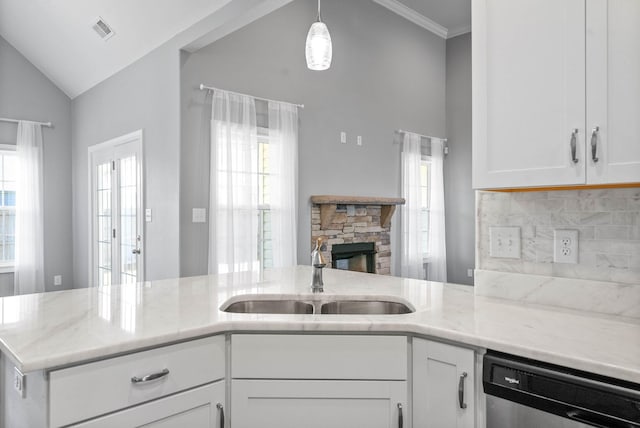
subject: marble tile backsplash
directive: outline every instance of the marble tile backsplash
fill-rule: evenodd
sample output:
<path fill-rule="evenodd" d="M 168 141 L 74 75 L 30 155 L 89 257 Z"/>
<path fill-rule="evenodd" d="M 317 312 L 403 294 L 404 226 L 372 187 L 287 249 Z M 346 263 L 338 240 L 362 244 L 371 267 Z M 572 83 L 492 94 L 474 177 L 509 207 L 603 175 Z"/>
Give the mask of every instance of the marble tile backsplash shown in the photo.
<path fill-rule="evenodd" d="M 640 188 L 615 189 L 525 192 L 510 193 L 477 191 L 477 268 L 489 270 L 614 282 L 626 284 L 640 284 Z M 521 228 L 522 249 L 521 259 L 494 258 L 489 256 L 489 230 L 490 226 L 517 226 Z M 579 231 L 579 255 L 578 264 L 562 264 L 553 262 L 553 238 L 555 229 L 574 229 Z"/>

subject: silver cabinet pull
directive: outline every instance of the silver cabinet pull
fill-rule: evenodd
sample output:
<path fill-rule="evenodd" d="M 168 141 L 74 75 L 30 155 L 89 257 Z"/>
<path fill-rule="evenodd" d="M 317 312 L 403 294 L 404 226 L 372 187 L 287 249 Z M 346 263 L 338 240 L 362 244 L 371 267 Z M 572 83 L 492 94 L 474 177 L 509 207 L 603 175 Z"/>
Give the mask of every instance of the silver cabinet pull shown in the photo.
<path fill-rule="evenodd" d="M 133 248 L 135 249 L 132 249 L 132 254 L 136 254 L 137 255 L 141 254 L 141 250 L 137 248 Z"/>
<path fill-rule="evenodd" d="M 166 368 L 161 371 L 156 373 L 154 373 L 140 377 L 135 376 L 131 378 L 131 383 L 136 384 L 144 383 L 156 380 L 163 378 L 169 374 L 171 372 Z"/>
<path fill-rule="evenodd" d="M 600 130 L 599 126 L 597 126 L 592 129 L 591 140 L 591 149 L 592 159 L 594 163 L 596 163 L 600 160 L 597 156 L 597 150 L 598 138 L 599 130 Z"/>
<path fill-rule="evenodd" d="M 460 377 L 459 380 L 458 391 L 459 407 L 462 409 L 466 409 L 467 405 L 464 401 L 464 381 L 467 376 L 468 376 L 467 372 L 463 372 Z"/>
<path fill-rule="evenodd" d="M 225 422 L 224 412 L 224 408 L 222 404 L 217 402 L 216 407 L 218 409 L 219 419 L 219 428 L 224 428 Z"/>
<path fill-rule="evenodd" d="M 574 128 L 571 134 L 570 146 L 571 148 L 571 154 L 573 163 L 577 163 L 580 161 L 577 157 L 577 135 L 579 131 L 577 128 Z"/>
<path fill-rule="evenodd" d="M 398 413 L 398 428 L 403 428 L 403 416 L 402 405 L 401 403 L 397 403 Z"/>

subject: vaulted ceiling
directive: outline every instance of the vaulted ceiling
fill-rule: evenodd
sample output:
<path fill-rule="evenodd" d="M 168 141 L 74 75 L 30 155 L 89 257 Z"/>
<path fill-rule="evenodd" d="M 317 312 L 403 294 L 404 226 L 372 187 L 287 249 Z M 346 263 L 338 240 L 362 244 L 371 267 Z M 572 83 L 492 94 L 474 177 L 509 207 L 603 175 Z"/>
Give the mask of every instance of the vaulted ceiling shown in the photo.
<path fill-rule="evenodd" d="M 114 74 L 201 20 L 232 2 L 242 3 L 244 0 L 0 0 L 0 35 L 17 49 L 69 96 L 73 98 Z M 470 0 L 372 0 L 445 38 L 468 31 L 470 27 Z M 99 16 L 113 28 L 115 35 L 107 41 L 101 39 L 92 29 L 92 25 Z M 275 0 L 263 0 L 264 3 L 275 3 Z M 279 0 L 279 3 L 286 4 L 289 0 Z"/>

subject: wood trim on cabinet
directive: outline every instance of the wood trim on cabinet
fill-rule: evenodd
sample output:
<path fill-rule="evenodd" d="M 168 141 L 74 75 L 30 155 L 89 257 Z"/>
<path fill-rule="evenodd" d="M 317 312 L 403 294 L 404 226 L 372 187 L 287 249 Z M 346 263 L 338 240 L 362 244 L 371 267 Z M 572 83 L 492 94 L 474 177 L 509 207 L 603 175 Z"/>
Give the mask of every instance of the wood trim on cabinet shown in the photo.
<path fill-rule="evenodd" d="M 621 184 L 610 184 L 588 185 L 564 186 L 535 187 L 527 188 L 494 189 L 481 189 L 483 190 L 501 192 L 525 192 L 548 191 L 577 190 L 604 189 L 627 188 L 640 188 L 640 183 L 623 183 Z"/>

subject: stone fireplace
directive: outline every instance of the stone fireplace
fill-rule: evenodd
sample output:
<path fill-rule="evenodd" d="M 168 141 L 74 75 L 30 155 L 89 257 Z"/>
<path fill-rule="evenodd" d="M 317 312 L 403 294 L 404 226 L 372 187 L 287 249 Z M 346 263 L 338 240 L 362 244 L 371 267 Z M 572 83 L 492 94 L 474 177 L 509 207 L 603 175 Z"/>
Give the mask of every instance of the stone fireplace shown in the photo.
<path fill-rule="evenodd" d="M 311 196 L 312 209 L 311 214 L 311 241 L 312 247 L 318 238 L 323 238 L 322 254 L 330 265 L 335 268 L 390 275 L 391 255 L 390 234 L 391 220 L 397 205 L 404 204 L 404 199 L 396 198 L 352 197 L 324 195 Z"/>

